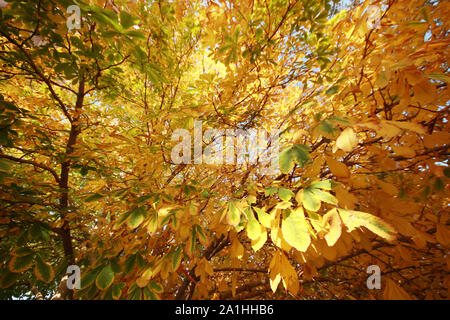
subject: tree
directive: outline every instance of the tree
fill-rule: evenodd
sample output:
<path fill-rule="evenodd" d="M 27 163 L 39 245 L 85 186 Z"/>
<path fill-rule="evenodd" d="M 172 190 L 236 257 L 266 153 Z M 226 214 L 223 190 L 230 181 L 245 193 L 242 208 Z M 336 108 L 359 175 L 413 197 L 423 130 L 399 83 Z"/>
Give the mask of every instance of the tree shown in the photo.
<path fill-rule="evenodd" d="M 449 278 L 448 149 L 450 139 L 448 119 L 449 2 L 416 0 L 361 1 L 343 10 L 338 1 L 312 0 L 222 1 L 134 1 L 0 0 L 0 110 L 0 276 L 1 298 L 16 297 L 42 299 L 225 299 L 229 298 L 312 299 L 448 299 Z M 181 128 L 192 135 L 210 130 L 279 132 L 279 172 L 267 174 L 249 143 L 241 161 L 219 164 L 191 161 L 176 164 L 171 153 L 179 141 L 172 137 Z M 66 271 L 69 264 L 81 267 L 81 289 L 66 288 Z M 381 290 L 368 290 L 366 268 L 376 264 L 381 270 Z M 199 158 L 213 143 L 203 135 L 183 150 Z M 73 4 L 80 10 L 81 26 L 69 26 L 76 17 L 67 8 Z M 226 135 L 238 148 L 246 145 L 238 137 Z M 265 147 L 276 144 L 271 137 Z"/>

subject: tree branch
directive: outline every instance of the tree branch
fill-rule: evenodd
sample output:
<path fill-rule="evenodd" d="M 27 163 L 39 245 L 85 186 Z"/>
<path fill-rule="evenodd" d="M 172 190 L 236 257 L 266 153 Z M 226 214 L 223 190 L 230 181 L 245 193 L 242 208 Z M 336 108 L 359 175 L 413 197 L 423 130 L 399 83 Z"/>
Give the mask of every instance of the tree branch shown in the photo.
<path fill-rule="evenodd" d="M 45 165 L 29 160 L 18 158 L 11 156 L 3 154 L 0 154 L 0 158 L 8 159 L 9 160 L 20 163 L 29 164 L 30 164 L 38 168 L 40 168 L 47 171 L 51 173 L 55 179 L 55 180 L 58 184 L 60 181 L 60 179 L 56 171 L 49 167 Z"/>

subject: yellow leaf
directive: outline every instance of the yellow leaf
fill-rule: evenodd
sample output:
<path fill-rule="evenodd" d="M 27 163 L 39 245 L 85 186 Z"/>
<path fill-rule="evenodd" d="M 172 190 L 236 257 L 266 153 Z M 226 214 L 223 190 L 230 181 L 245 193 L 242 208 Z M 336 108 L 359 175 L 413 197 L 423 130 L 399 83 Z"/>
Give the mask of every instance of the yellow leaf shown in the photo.
<path fill-rule="evenodd" d="M 292 206 L 292 203 L 288 201 L 281 201 L 283 202 L 279 202 L 275 207 L 275 209 L 286 209 Z"/>
<path fill-rule="evenodd" d="M 395 154 L 409 158 L 411 158 L 415 157 L 415 151 L 412 149 L 407 147 L 399 146 L 392 146 L 392 148 Z"/>
<path fill-rule="evenodd" d="M 171 210 L 175 208 L 175 206 L 165 206 L 167 207 L 163 207 L 158 210 L 158 216 L 163 216 L 161 217 L 167 216 L 170 212 Z"/>
<path fill-rule="evenodd" d="M 228 290 L 228 286 L 226 281 L 223 279 L 221 280 L 220 281 L 218 285 L 218 291 L 220 292 L 224 292 Z"/>
<path fill-rule="evenodd" d="M 363 226 L 365 227 L 374 233 L 390 241 L 394 240 L 396 231 L 391 225 L 377 217 L 368 213 L 357 211 L 350 210 L 339 208 L 339 213 L 343 223 L 348 229 L 349 232 L 353 231 L 355 228 Z"/>
<path fill-rule="evenodd" d="M 262 226 L 266 228 L 270 228 L 272 219 L 271 215 L 268 214 L 263 210 L 259 208 L 255 207 L 252 208 L 256 211 L 258 218 L 258 219 Z"/>
<path fill-rule="evenodd" d="M 242 259 L 244 251 L 244 248 L 237 238 L 235 238 L 232 243 L 231 248 L 231 253 L 230 251 L 231 257 L 235 258 Z"/>
<path fill-rule="evenodd" d="M 336 207 L 328 212 L 323 216 L 323 224 L 329 223 L 330 227 L 329 232 L 325 235 L 325 239 L 328 245 L 328 246 L 332 247 L 337 241 L 341 235 L 342 230 L 341 225 L 341 220 L 338 213 Z"/>
<path fill-rule="evenodd" d="M 249 219 L 246 227 L 247 235 L 251 240 L 255 240 L 259 238 L 260 236 L 262 227 L 261 226 L 255 218 L 254 217 L 251 219 Z"/>
<path fill-rule="evenodd" d="M 403 288 L 398 285 L 393 281 L 391 279 L 387 278 L 386 282 L 386 286 L 384 292 L 383 291 L 383 296 L 385 300 L 413 300 L 410 296 Z"/>
<path fill-rule="evenodd" d="M 142 279 L 146 279 L 150 280 L 151 279 L 159 273 L 162 267 L 162 260 L 160 260 L 152 267 L 147 268 L 143 273 L 141 277 Z"/>
<path fill-rule="evenodd" d="M 321 255 L 328 260 L 333 261 L 336 259 L 337 255 L 337 250 L 336 246 L 331 247 L 327 245 L 325 241 L 322 240 L 317 242 L 317 245 L 319 249 Z"/>
<path fill-rule="evenodd" d="M 436 240 L 443 245 L 447 247 L 450 247 L 450 232 L 449 228 L 445 225 L 441 224 L 438 224 L 436 228 Z"/>
<path fill-rule="evenodd" d="M 448 132 L 442 131 L 438 131 L 430 135 L 426 135 L 424 138 L 424 146 L 428 148 L 433 148 L 439 146 L 445 145 L 446 144 L 450 144 L 450 133 Z"/>
<path fill-rule="evenodd" d="M 424 134 L 427 132 L 426 131 L 420 124 L 411 122 L 397 121 L 386 121 L 384 122 L 392 124 L 402 129 L 409 130 L 415 132 L 419 134 Z"/>
<path fill-rule="evenodd" d="M 358 144 L 358 140 L 356 134 L 353 130 L 352 128 L 346 128 L 340 135 L 336 141 L 336 146 L 340 149 L 345 150 L 343 151 L 349 152 Z"/>
<path fill-rule="evenodd" d="M 236 204 L 236 202 L 232 201 L 229 202 L 227 218 L 228 219 L 228 223 L 233 226 L 237 226 L 238 225 L 240 221 L 241 213 Z"/>
<path fill-rule="evenodd" d="M 405 75 L 407 79 L 409 84 L 413 86 L 419 83 L 424 80 L 423 74 L 421 71 L 415 68 L 409 68 L 405 70 Z"/>
<path fill-rule="evenodd" d="M 257 240 L 253 240 L 251 241 L 251 245 L 253 249 L 255 252 L 262 248 L 262 246 L 266 243 L 267 239 L 267 232 L 265 228 L 263 227 L 261 227 L 261 232 L 260 236 Z"/>
<path fill-rule="evenodd" d="M 139 288 L 143 288 L 147 286 L 150 280 L 151 279 L 143 278 L 145 277 L 141 277 L 136 280 L 136 284 Z"/>
<path fill-rule="evenodd" d="M 290 244 L 286 241 L 282 235 L 282 231 L 280 227 L 280 214 L 276 214 L 271 224 L 271 229 L 270 236 L 273 243 L 275 245 L 280 248 L 281 248 L 286 251 L 289 251 L 291 248 Z"/>
<path fill-rule="evenodd" d="M 338 161 L 331 158 L 327 158 L 327 163 L 330 169 L 331 173 L 337 177 L 343 177 L 345 178 L 350 176 L 350 172 L 346 165 L 343 163 Z"/>
<path fill-rule="evenodd" d="M 276 291 L 281 280 L 281 276 L 278 272 L 278 274 L 270 275 L 270 286 L 272 291 L 274 292 Z"/>
<path fill-rule="evenodd" d="M 377 130 L 377 134 L 388 139 L 398 136 L 401 132 L 401 130 L 396 126 L 391 124 L 387 121 L 383 121 L 380 126 Z"/>
<path fill-rule="evenodd" d="M 436 96 L 435 91 L 436 91 L 433 85 L 427 80 L 426 80 L 414 85 L 414 96 L 417 100 L 417 101 L 423 105 L 426 105 L 433 102 L 436 98 L 434 97 Z"/>
<path fill-rule="evenodd" d="M 233 273 L 232 278 L 232 297 L 234 298 L 236 295 L 237 279 L 237 273 Z"/>
<path fill-rule="evenodd" d="M 280 270 L 281 276 L 283 280 L 283 283 L 286 289 L 294 295 L 298 294 L 299 288 L 299 281 L 298 276 L 295 269 L 290 263 L 286 256 L 283 253 L 281 257 Z"/>
<path fill-rule="evenodd" d="M 163 260 L 163 264 L 162 262 L 160 272 L 160 277 L 165 280 L 166 279 L 168 278 L 169 272 L 171 269 L 167 260 Z"/>
<path fill-rule="evenodd" d="M 354 209 L 355 205 L 358 201 L 358 199 L 351 193 L 346 190 L 343 186 L 340 186 L 336 188 L 336 196 L 338 200 L 340 206 L 341 206 L 348 209 Z"/>
<path fill-rule="evenodd" d="M 295 199 L 299 205 L 302 205 L 303 199 L 303 189 L 300 189 L 297 193 L 295 197 Z"/>
<path fill-rule="evenodd" d="M 394 196 L 398 194 L 398 189 L 393 185 L 389 183 L 379 180 L 377 180 L 378 185 L 380 186 L 383 191 L 392 196 Z"/>
<path fill-rule="evenodd" d="M 410 263 L 412 262 L 412 256 L 409 250 L 405 247 L 401 246 L 397 246 L 396 248 L 400 256 L 405 262 Z"/>
<path fill-rule="evenodd" d="M 156 213 L 150 217 L 150 218 L 147 224 L 147 230 L 150 235 L 151 235 L 156 232 L 156 231 L 158 224 L 158 217 Z"/>
<path fill-rule="evenodd" d="M 273 292 L 275 292 L 276 291 L 281 280 L 280 268 L 281 260 L 281 256 L 279 252 L 276 252 L 273 257 L 269 265 L 269 272 L 270 286 Z"/>
<path fill-rule="evenodd" d="M 203 257 L 202 262 L 204 266 L 204 270 L 206 274 L 213 275 L 214 272 L 211 264 L 208 260 L 207 261 L 205 257 L 204 259 Z"/>
<path fill-rule="evenodd" d="M 293 211 L 292 210 L 288 217 L 282 221 L 282 232 L 283 236 L 287 243 L 301 252 L 305 252 L 309 246 L 311 242 L 309 229 L 307 225 L 308 223 L 305 218 L 303 213 L 303 209 L 300 207 Z"/>

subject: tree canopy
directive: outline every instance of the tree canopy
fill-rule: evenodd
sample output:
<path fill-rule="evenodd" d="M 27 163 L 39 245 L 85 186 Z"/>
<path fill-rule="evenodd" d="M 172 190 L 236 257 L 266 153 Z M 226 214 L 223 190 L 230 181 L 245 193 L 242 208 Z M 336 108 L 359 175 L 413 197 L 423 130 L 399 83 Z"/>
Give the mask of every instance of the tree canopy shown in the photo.
<path fill-rule="evenodd" d="M 435 0 L 385 0 L 344 2 L 324 0 L 185 0 L 167 1 L 83 0 L 1 0 L 0 11 L 0 298 L 42 299 L 449 299 L 450 279 L 449 175 L 449 32 L 450 2 Z M 176 164 L 171 153 L 180 140 L 172 138 L 178 129 L 190 132 L 189 149 L 197 144 L 205 151 L 211 143 L 203 134 L 208 130 L 279 132 L 278 171 L 266 172 L 260 162 L 251 160 L 255 153 L 251 143 L 226 136 L 230 144 L 246 148 L 241 161 L 218 164 L 196 161 Z M 81 288 L 67 289 L 67 269 L 71 264 L 81 268 Z M 369 290 L 367 267 L 375 265 L 381 269 L 381 290 Z M 200 130 L 201 138 L 195 141 L 194 130 Z"/>

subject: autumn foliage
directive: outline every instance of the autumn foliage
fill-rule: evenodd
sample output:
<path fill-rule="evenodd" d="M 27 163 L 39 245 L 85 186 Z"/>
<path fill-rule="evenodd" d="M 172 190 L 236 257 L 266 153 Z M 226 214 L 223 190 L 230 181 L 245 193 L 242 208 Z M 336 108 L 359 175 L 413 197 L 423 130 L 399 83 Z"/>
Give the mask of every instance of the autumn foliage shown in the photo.
<path fill-rule="evenodd" d="M 143 1 L 107 0 L 8 0 L 0 2 L 0 296 L 44 299 L 450 299 L 449 154 L 449 41 L 450 2 L 435 0 L 340 1 L 317 0 Z M 177 128 L 194 132 L 194 121 L 202 121 L 203 129 L 279 130 L 279 172 L 267 175 L 258 162 L 244 161 L 233 164 L 173 163 L 170 150 L 179 142 L 170 138 Z M 71 264 L 81 268 L 81 287 L 72 291 L 66 287 L 66 269 Z M 373 264 L 381 268 L 381 290 L 367 288 L 367 268 Z M 69 5 L 80 7 L 81 27 L 68 30 Z"/>

